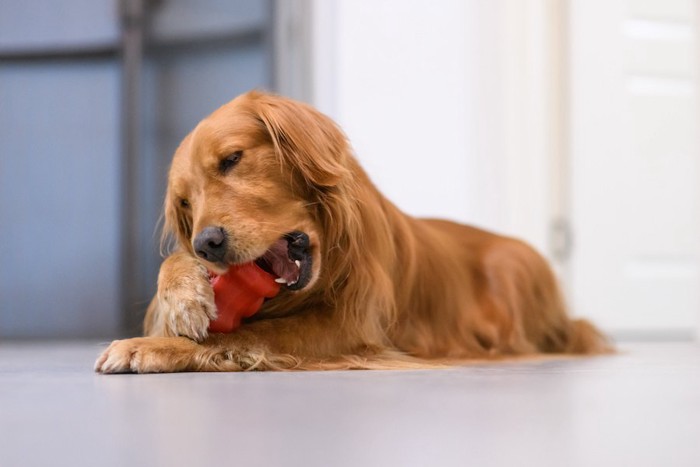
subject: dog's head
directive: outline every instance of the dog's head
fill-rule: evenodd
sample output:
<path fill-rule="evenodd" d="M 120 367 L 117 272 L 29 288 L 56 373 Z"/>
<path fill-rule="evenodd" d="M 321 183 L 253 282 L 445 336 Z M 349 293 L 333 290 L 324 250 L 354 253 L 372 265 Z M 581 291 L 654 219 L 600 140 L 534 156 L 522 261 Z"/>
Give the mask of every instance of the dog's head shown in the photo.
<path fill-rule="evenodd" d="M 288 290 L 300 290 L 310 288 L 318 278 L 322 266 L 324 242 L 327 237 L 323 216 L 327 215 L 326 202 L 336 196 L 335 192 L 351 177 L 348 168 L 349 149 L 345 137 L 331 120 L 307 105 L 277 96 L 251 91 L 235 99 L 217 110 L 198 125 L 183 141 L 176 151 L 170 171 L 165 206 L 166 232 L 173 233 L 178 242 L 201 260 L 207 268 L 217 273 L 223 273 L 230 265 L 254 261 L 264 269 L 278 277 Z"/>

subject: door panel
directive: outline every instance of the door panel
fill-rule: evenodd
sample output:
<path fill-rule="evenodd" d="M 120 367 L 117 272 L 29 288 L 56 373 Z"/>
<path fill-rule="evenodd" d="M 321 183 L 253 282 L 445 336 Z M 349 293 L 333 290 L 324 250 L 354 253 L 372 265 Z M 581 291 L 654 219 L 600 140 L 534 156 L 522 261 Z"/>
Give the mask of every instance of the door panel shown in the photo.
<path fill-rule="evenodd" d="M 115 45 L 119 35 L 118 9 L 115 0 L 1 0 L 0 5 L 0 50 L 11 51 L 58 50 L 68 47 L 76 48 Z"/>
<path fill-rule="evenodd" d="M 0 67 L 0 248 L 0 337 L 41 337 L 102 336 L 116 332 L 120 318 L 118 310 L 118 192 L 119 168 L 118 109 L 119 71 L 116 61 L 105 60 L 96 62 L 25 64 Z"/>
<path fill-rule="evenodd" d="M 698 247 L 700 236 L 700 150 L 698 143 L 697 27 L 692 2 L 599 1 L 577 0 L 571 4 L 571 54 L 573 225 L 575 233 L 575 247 L 572 260 L 573 300 L 576 310 L 591 317 L 613 333 L 628 334 L 690 335 L 696 328 L 700 314 L 700 268 Z"/>

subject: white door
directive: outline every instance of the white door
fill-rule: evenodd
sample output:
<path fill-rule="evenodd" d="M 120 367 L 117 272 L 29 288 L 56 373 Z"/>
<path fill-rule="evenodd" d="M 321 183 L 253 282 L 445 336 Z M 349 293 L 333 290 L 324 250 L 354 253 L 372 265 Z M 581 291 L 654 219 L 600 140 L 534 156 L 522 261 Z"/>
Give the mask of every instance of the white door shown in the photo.
<path fill-rule="evenodd" d="M 572 223 L 574 235 L 570 290 L 575 311 L 591 318 L 616 336 L 690 336 L 700 328 L 700 275 L 699 261 L 700 225 L 700 153 L 699 149 L 696 3 L 690 0 L 573 0 L 570 4 L 570 59 Z"/>

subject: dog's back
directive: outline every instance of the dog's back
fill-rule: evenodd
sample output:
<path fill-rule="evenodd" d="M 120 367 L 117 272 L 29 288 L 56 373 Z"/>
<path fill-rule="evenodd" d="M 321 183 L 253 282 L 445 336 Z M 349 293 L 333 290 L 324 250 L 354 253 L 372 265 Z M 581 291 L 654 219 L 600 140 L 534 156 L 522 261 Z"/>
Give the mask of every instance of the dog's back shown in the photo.
<path fill-rule="evenodd" d="M 541 352 L 552 353 L 594 354 L 608 352 L 610 348 L 605 336 L 585 320 L 574 320 L 569 317 L 554 274 L 544 258 L 526 243 L 468 226 L 442 220 L 417 219 L 411 221 L 410 235 L 416 238 L 410 255 L 415 255 L 415 267 L 409 267 L 397 289 L 399 316 L 393 338 L 397 346 L 413 354 L 422 356 L 467 357 L 528 354 Z"/>

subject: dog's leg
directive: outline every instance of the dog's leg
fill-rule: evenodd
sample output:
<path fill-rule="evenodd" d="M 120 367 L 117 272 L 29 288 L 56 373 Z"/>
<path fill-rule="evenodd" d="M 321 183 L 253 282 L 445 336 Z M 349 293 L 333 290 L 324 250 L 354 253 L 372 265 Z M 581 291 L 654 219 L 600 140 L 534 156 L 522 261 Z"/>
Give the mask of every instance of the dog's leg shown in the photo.
<path fill-rule="evenodd" d="M 225 336 L 214 334 L 200 344 L 184 337 L 142 337 L 113 341 L 97 360 L 95 364 L 95 371 L 102 373 L 159 373 L 189 371 L 228 371 L 296 369 L 302 360 L 289 354 L 281 354 L 272 352 L 265 346 L 259 343 L 253 344 L 247 339 L 235 339 L 240 336 L 233 334 Z"/>
<path fill-rule="evenodd" d="M 260 320 L 243 326 L 233 333 L 223 334 L 211 334 L 199 344 L 184 337 L 150 337 L 127 339 L 113 342 L 97 361 L 95 367 L 96 371 L 106 373 L 139 372 L 221 371 L 308 369 L 377 368 L 397 368 L 412 364 L 409 359 L 379 342 L 370 343 L 342 329 L 342 320 L 330 313 L 317 312 L 276 319 Z"/>
<path fill-rule="evenodd" d="M 115 341 L 104 351 L 95 364 L 95 371 L 102 373 L 161 373 L 183 371 L 232 371 L 255 370 L 276 370 L 293 369 L 299 367 L 301 360 L 291 354 L 299 353 L 306 355 L 324 350 L 331 351 L 332 342 L 326 342 L 323 350 L 318 348 L 319 339 L 328 341 L 327 332 L 316 328 L 317 320 L 310 317 L 293 317 L 278 320 L 271 326 L 249 326 L 254 329 L 242 328 L 234 333 L 228 334 L 213 334 L 200 343 L 184 337 L 140 337 Z M 301 335 L 293 335 L 298 331 L 310 340 L 306 347 L 302 346 Z M 301 333 L 300 329 L 306 329 L 306 333 Z"/>
<path fill-rule="evenodd" d="M 234 367 L 241 366 L 245 369 L 276 370 L 286 369 L 301 370 L 391 369 L 417 369 L 443 367 L 441 362 L 415 358 L 395 348 L 383 332 L 371 332 L 370 327 L 360 330 L 347 327 L 347 323 L 340 315 L 325 310 L 317 312 L 277 319 L 262 320 L 247 324 L 234 333 L 228 334 L 213 334 L 204 342 L 226 350 L 228 359 L 234 361 Z"/>
<path fill-rule="evenodd" d="M 185 336 L 200 341 L 206 338 L 209 321 L 216 318 L 216 309 L 213 290 L 210 284 L 207 270 L 196 259 L 186 252 L 179 251 L 166 258 L 161 266 L 158 281 L 158 291 L 148 309 L 144 325 L 144 331 L 147 336 Z"/>

